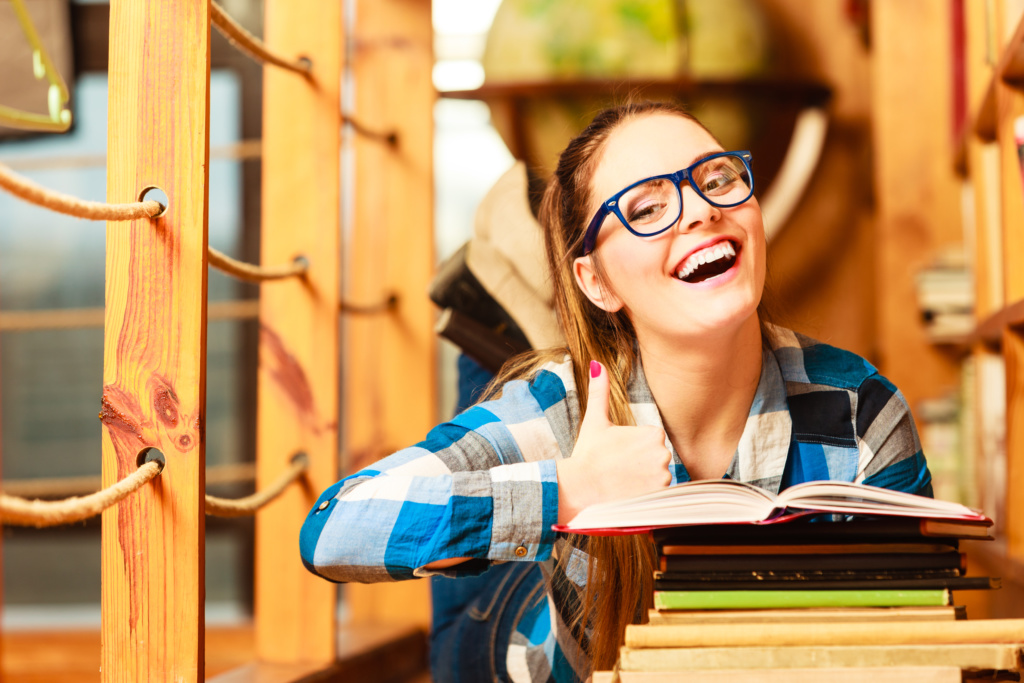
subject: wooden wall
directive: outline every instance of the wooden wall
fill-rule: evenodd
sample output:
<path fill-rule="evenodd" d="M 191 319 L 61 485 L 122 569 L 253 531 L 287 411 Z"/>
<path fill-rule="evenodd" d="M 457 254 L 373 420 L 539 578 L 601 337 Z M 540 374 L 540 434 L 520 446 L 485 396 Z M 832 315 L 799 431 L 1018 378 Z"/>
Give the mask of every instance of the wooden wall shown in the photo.
<path fill-rule="evenodd" d="M 780 31 L 789 37 L 779 58 L 790 71 L 802 71 L 830 83 L 834 96 L 829 136 L 818 179 L 792 221 L 770 248 L 769 267 L 780 321 L 810 335 L 864 355 L 900 387 L 915 411 L 921 400 L 942 395 L 957 385 L 956 359 L 929 343 L 917 312 L 914 277 L 919 269 L 930 264 L 942 247 L 961 244 L 960 185 L 954 173 L 951 117 L 949 3 L 921 0 L 865 3 L 871 10 L 858 17 L 855 4 L 843 1 L 761 0 Z"/>
<path fill-rule="evenodd" d="M 870 179 L 870 55 L 860 26 L 848 17 L 845 1 L 835 0 L 809 3 L 798 0 L 762 0 L 776 34 L 776 69 L 822 81 L 832 88 L 829 130 L 820 170 L 792 219 L 769 247 L 769 302 L 775 302 L 771 312 L 779 322 L 811 336 L 877 360 L 873 249 L 874 213 Z"/>

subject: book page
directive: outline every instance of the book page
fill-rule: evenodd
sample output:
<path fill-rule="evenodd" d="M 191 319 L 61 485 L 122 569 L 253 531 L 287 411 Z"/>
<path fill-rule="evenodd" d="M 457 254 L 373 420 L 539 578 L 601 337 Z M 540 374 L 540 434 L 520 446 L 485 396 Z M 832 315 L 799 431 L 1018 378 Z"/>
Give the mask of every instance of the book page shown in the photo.
<path fill-rule="evenodd" d="M 838 481 L 806 482 L 790 488 L 777 496 L 777 505 L 787 507 L 849 513 L 881 513 L 895 515 L 965 519 L 980 519 L 980 514 L 958 503 L 943 501 L 877 487 Z"/>
<path fill-rule="evenodd" d="M 681 484 L 629 499 L 590 506 L 582 511 L 566 525 L 565 529 L 597 529 L 601 528 L 661 526 L 679 524 L 753 522 L 766 518 L 775 506 L 773 495 L 752 485 L 732 480 L 703 480 Z"/>

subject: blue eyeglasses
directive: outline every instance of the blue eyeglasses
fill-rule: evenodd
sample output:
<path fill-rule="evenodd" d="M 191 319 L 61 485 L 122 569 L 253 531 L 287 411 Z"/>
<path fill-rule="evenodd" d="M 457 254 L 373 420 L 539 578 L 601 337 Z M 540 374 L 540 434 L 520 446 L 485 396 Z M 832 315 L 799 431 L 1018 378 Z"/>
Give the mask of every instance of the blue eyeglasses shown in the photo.
<path fill-rule="evenodd" d="M 595 248 L 598 233 L 606 217 L 613 213 L 632 234 L 639 236 L 652 236 L 668 230 L 680 219 L 683 206 L 681 185 L 685 180 L 703 200 L 714 206 L 725 208 L 745 203 L 753 195 L 753 179 L 750 164 L 752 157 L 750 151 L 730 151 L 710 155 L 685 168 L 674 173 L 655 176 L 638 181 L 617 193 L 603 203 L 588 226 L 583 238 L 583 255 L 589 254 Z"/>

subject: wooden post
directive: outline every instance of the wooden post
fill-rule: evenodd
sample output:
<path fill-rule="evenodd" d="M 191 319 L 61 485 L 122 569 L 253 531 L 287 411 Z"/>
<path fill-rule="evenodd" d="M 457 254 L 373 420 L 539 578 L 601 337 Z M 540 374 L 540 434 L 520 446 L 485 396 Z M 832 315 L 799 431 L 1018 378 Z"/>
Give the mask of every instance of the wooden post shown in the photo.
<path fill-rule="evenodd" d="M 297 450 L 308 453 L 311 466 L 303 487 L 291 487 L 280 499 L 257 515 L 255 597 L 257 657 L 263 662 L 325 664 L 335 660 L 337 587 L 307 572 L 300 562 L 298 530 L 319 493 L 337 480 L 338 336 L 340 232 L 340 94 L 342 51 L 342 2 L 325 3 L 314 0 L 267 0 L 265 4 L 265 43 L 278 55 L 309 57 L 313 64 L 312 79 L 269 66 L 264 71 L 261 261 L 266 264 L 287 262 L 302 255 L 310 262 L 306 278 L 267 283 L 261 290 L 257 419 L 257 481 L 260 488 L 279 476 Z"/>
<path fill-rule="evenodd" d="M 432 83 L 432 29 L 430 0 L 357 0 L 352 71 L 355 85 L 353 118 L 367 128 L 398 134 L 396 147 L 354 132 L 355 175 L 353 196 L 354 216 L 345 289 L 347 300 L 357 303 L 377 303 L 393 293 L 399 297 L 397 310 L 381 316 L 345 316 L 344 471 L 352 472 L 394 451 L 420 441 L 437 420 L 436 379 L 436 344 L 432 329 L 435 314 L 426 294 L 434 265 L 432 156 L 434 89 Z M 429 599 L 425 581 L 382 585 L 349 585 L 345 594 L 355 621 L 400 621 L 422 624 L 429 623 Z"/>
<path fill-rule="evenodd" d="M 1021 189 L 1021 165 L 1014 122 L 1024 114 L 1024 93 L 1004 82 L 1000 73 L 995 83 L 997 144 L 1000 151 L 1000 172 L 1002 235 L 1002 249 L 1005 305 L 1010 306 L 1024 299 L 1024 270 L 1021 266 L 1021 256 L 1024 251 L 1024 194 Z M 1002 352 L 1006 367 L 1006 454 L 1007 470 L 1005 498 L 1006 504 L 1006 519 L 1000 521 L 1007 538 L 1007 552 L 1011 557 L 1024 558 L 1024 504 L 1019 493 L 1024 483 L 1024 358 L 1024 331 L 1017 325 L 1004 328 L 1002 339 Z M 1019 11 L 1013 11 L 1003 2 L 997 6 L 996 24 L 1001 46 L 1005 44 L 1005 39 L 1020 31 L 1019 27 L 1024 20 Z"/>
<path fill-rule="evenodd" d="M 149 185 L 161 188 L 169 199 L 167 213 L 158 219 L 107 224 L 104 384 L 100 417 L 103 424 L 102 479 L 105 487 L 135 470 L 141 451 L 159 448 L 167 462 L 160 477 L 102 514 L 102 677 L 104 681 L 198 681 L 204 677 L 204 578 L 205 400 L 210 32 L 208 0 L 112 0 L 110 14 L 107 199 L 111 202 L 135 202 Z"/>
<path fill-rule="evenodd" d="M 877 290 L 880 369 L 901 389 L 913 411 L 921 399 L 933 398 L 953 389 L 957 382 L 957 362 L 930 343 L 916 310 L 915 274 L 928 265 L 942 247 L 962 243 L 960 184 L 954 173 L 951 113 L 949 3 L 924 0 L 873 3 L 871 13 L 874 159 L 877 206 L 877 277 L 873 285 Z"/>

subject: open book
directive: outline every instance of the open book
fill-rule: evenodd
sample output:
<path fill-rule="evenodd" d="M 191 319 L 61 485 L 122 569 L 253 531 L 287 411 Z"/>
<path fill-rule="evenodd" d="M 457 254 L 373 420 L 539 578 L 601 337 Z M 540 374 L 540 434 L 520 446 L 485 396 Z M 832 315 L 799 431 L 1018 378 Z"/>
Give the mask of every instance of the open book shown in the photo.
<path fill-rule="evenodd" d="M 736 523 L 766 524 L 784 521 L 795 517 L 818 512 L 860 515 L 875 515 L 957 520 L 991 524 L 985 516 L 963 505 L 871 486 L 838 481 L 813 481 L 790 487 L 777 496 L 747 483 L 724 479 L 688 482 L 633 498 L 590 506 L 565 525 L 555 525 L 555 531 L 582 533 L 633 533 L 660 527 Z"/>

